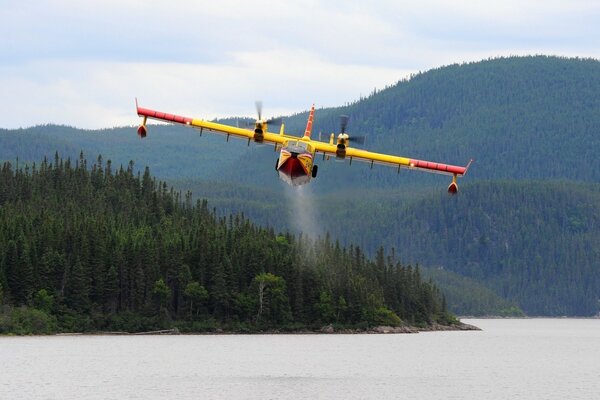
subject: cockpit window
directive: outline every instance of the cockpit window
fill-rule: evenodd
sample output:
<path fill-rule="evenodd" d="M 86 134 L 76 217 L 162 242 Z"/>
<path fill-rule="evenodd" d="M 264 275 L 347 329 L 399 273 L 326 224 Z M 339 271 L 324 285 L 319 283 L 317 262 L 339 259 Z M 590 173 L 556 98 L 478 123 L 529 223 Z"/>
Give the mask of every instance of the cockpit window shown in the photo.
<path fill-rule="evenodd" d="M 313 148 L 312 147 L 308 142 L 302 141 L 289 141 L 286 146 L 290 151 L 295 152 L 303 152 L 307 151 L 309 152 L 313 152 Z"/>
<path fill-rule="evenodd" d="M 307 149 L 307 144 L 306 142 L 298 141 L 294 141 L 296 142 L 291 142 L 290 145 L 296 147 L 300 147 L 304 149 Z"/>

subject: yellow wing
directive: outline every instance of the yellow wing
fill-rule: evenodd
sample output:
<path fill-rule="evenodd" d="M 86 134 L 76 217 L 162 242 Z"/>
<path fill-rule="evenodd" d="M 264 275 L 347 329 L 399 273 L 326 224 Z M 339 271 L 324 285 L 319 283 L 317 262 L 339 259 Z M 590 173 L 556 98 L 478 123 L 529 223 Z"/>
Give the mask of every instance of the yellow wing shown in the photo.
<path fill-rule="evenodd" d="M 255 129 L 251 130 L 213 122 L 156 111 L 138 106 L 136 100 L 137 113 L 144 119 L 138 130 L 138 136 L 145 137 L 147 133 L 146 122 L 148 118 L 198 128 L 202 131 L 203 129 L 227 135 L 241 138 L 256 142 L 282 146 L 290 139 L 309 141 L 315 150 L 328 156 L 349 159 L 351 163 L 354 159 L 365 162 L 389 165 L 399 168 L 415 169 L 453 176 L 453 183 L 455 187 L 456 176 L 461 176 L 466 173 L 472 161 L 465 167 L 439 163 L 368 151 L 360 149 L 349 147 L 347 137 L 337 144 L 333 144 L 333 140 L 329 143 L 313 140 L 306 136 L 301 138 L 284 134 L 283 124 L 279 134 L 267 132 L 267 123 L 263 120 L 258 120 L 255 125 Z"/>
<path fill-rule="evenodd" d="M 227 135 L 227 137 L 231 136 L 268 144 L 281 145 L 291 137 L 283 135 L 283 126 L 279 134 L 267 132 L 267 126 L 266 121 L 257 121 L 256 125 L 254 130 L 246 129 L 199 119 L 170 114 L 145 108 L 139 107 L 136 100 L 136 106 L 138 115 L 144 119 L 138 130 L 139 137 L 145 137 L 147 133 L 146 122 L 148 118 L 156 120 L 198 128 L 201 130 L 207 130 Z"/>
<path fill-rule="evenodd" d="M 329 156 L 346 159 L 367 162 L 371 164 L 381 164 L 393 166 L 400 168 L 416 169 L 436 173 L 454 176 L 461 176 L 466 173 L 471 162 L 465 167 L 451 165 L 421 160 L 386 154 L 373 152 L 350 147 L 343 145 L 341 149 L 339 145 L 317 141 L 310 141 L 315 150 Z"/>

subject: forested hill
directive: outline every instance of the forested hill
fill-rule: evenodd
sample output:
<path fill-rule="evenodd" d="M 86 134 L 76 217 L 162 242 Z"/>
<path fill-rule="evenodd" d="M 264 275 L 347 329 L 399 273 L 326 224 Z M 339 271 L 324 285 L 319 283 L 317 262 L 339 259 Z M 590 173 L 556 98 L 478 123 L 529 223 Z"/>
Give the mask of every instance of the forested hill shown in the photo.
<path fill-rule="evenodd" d="M 466 276 L 491 288 L 501 296 L 516 303 L 529 315 L 570 315 L 589 316 L 597 314 L 600 308 L 600 185 L 562 182 L 483 182 L 464 186 L 462 195 L 452 198 L 442 194 L 408 203 L 400 212 L 392 203 L 377 215 L 372 223 L 378 226 L 376 244 L 398 249 L 399 258 L 407 262 L 417 262 L 433 268 L 441 268 Z"/>
<path fill-rule="evenodd" d="M 472 158 L 476 159 L 468 175 L 458 181 L 461 191 L 457 200 L 444 195 L 448 177 L 413 171 L 396 172 L 394 168 L 318 160 L 319 175 L 308 187 L 292 190 L 278 179 L 272 165 L 277 157 L 271 146 L 257 146 L 208 134 L 199 137 L 196 131 L 184 127 L 152 126 L 145 141 L 138 138 L 133 127 L 88 131 L 65 127 L 43 126 L 19 130 L 0 130 L 0 159 L 23 162 L 53 156 L 56 150 L 75 159 L 82 149 L 86 155 L 102 154 L 121 165 L 134 161 L 134 170 L 149 165 L 158 177 L 211 202 L 220 213 L 243 212 L 255 223 L 283 230 L 299 229 L 291 215 L 298 212 L 295 201 L 302 192 L 315 217 L 319 235 L 328 232 L 343 244 L 358 243 L 367 254 L 374 255 L 379 246 L 394 247 L 401 259 L 437 269 L 434 278 L 456 283 L 460 281 L 452 271 L 469 276 L 468 285 L 479 282 L 507 301 L 483 300 L 503 308 L 515 303 L 532 315 L 593 315 L 599 312 L 597 283 L 600 252 L 597 184 L 600 178 L 600 64 L 597 60 L 535 56 L 502 58 L 443 67 L 418 74 L 347 106 L 316 110 L 314 133 L 338 131 L 340 114 L 350 114 L 349 134 L 367 134 L 366 149 L 462 165 Z M 493 309 L 478 307 L 470 292 L 485 293 L 485 288 L 463 291 L 470 299 L 452 297 L 454 311 L 494 313 Z M 284 118 L 287 132 L 300 133 L 305 127 L 307 112 Z M 149 102 L 148 107 L 164 108 Z M 163 111 L 178 112 L 166 106 Z M 139 120 L 132 114 L 132 124 Z"/>
<path fill-rule="evenodd" d="M 358 244 L 367 254 L 374 254 L 380 246 L 389 249 L 395 248 L 400 260 L 467 276 L 471 283 L 478 283 L 491 289 L 499 296 L 519 306 L 529 315 L 567 315 L 590 316 L 599 313 L 600 272 L 600 184 L 545 180 L 541 181 L 485 181 L 463 184 L 459 196 L 451 197 L 438 188 L 402 191 L 382 190 L 340 192 L 326 195 L 309 192 L 310 209 L 320 234 L 328 232 L 339 241 Z M 226 186 L 203 183 L 191 186 L 195 194 L 212 190 L 213 197 L 223 210 L 246 213 L 251 219 L 266 225 L 294 227 L 291 222 L 299 222 L 293 216 L 298 210 L 288 209 L 291 196 L 276 196 L 268 190 L 230 185 Z M 447 295 L 449 304 L 455 312 L 464 315 L 498 314 L 508 307 L 485 295 L 485 291 L 470 284 L 468 289 L 458 293 L 453 285 L 465 282 L 437 271 L 433 276 Z"/>
<path fill-rule="evenodd" d="M 366 149 L 389 152 L 410 157 L 464 165 L 472 158 L 476 161 L 468 175 L 468 180 L 485 179 L 560 179 L 600 182 L 600 112 L 600 61 L 588 60 L 538 56 L 504 58 L 444 67 L 419 74 L 346 107 L 316 111 L 314 132 L 339 132 L 339 114 L 350 115 L 349 134 L 367 134 Z M 396 188 L 421 182 L 436 183 L 445 182 L 443 177 L 417 173 L 397 173 L 394 169 L 381 166 L 371 169 L 364 164 L 355 163 L 351 166 L 318 160 L 322 166 L 314 187 L 323 192 L 350 186 Z M 250 167 L 266 176 L 248 178 L 266 181 L 272 171 L 258 171 L 256 166 L 274 158 L 266 149 L 263 160 L 257 155 L 242 159 L 235 165 L 243 170 Z M 287 121 L 287 127 L 299 132 L 306 119 L 306 113 Z M 236 179 L 235 172 L 231 172 L 231 179 Z"/>
<path fill-rule="evenodd" d="M 476 160 L 468 179 L 565 179 L 592 182 L 600 182 L 600 159 L 597 155 L 600 146 L 600 62 L 595 60 L 533 56 L 503 58 L 443 67 L 418 74 L 345 107 L 320 109 L 315 112 L 314 134 L 339 132 L 339 114 L 350 114 L 349 134 L 367 134 L 366 149 L 462 165 L 472 158 Z M 81 149 L 87 154 L 101 154 L 117 163 L 127 164 L 132 159 L 140 166 L 151 165 L 157 176 L 166 179 L 214 179 L 280 188 L 272 167 L 276 157 L 270 146 L 247 146 L 244 141 L 226 141 L 222 136 L 205 135 L 201 138 L 192 130 L 181 127 L 151 127 L 148 138 L 139 141 L 133 127 L 90 131 L 51 126 L 18 130 L 0 130 L 0 159 L 14 161 L 16 154 L 23 160 L 36 161 L 46 155 L 51 157 L 57 150 L 76 159 Z M 319 161 L 322 165 L 313 186 L 322 193 L 355 185 L 382 188 L 396 188 L 416 183 L 440 184 L 445 178 L 416 172 L 397 175 L 395 169 L 378 166 L 371 170 L 364 164 L 354 163 L 351 168 L 342 163 Z M 287 132 L 299 134 L 303 131 L 307 116 L 305 112 L 284 118 Z M 132 112 L 132 125 L 139 120 Z M 177 112 L 167 106 L 164 111 Z"/>
<path fill-rule="evenodd" d="M 190 195 L 181 196 L 151 177 L 147 168 L 143 175 L 134 174 L 132 166 L 116 168 L 100 159 L 90 167 L 82 157 L 76 162 L 57 159 L 52 163 L 46 162 L 16 170 L 8 163 L 4 163 L 0 175 L 0 332 L 94 331 L 99 330 L 143 331 L 176 326 L 185 331 L 208 331 L 222 328 L 240 331 L 267 329 L 295 330 L 316 328 L 328 324 L 355 327 L 410 324 L 427 325 L 435 322 L 454 323 L 454 318 L 446 312 L 444 300 L 435 286 L 422 280 L 418 269 L 402 265 L 380 251 L 375 260 L 368 260 L 358 247 L 342 247 L 327 237 L 316 242 L 258 227 L 239 215 L 221 219 L 202 202 L 192 203 Z"/>

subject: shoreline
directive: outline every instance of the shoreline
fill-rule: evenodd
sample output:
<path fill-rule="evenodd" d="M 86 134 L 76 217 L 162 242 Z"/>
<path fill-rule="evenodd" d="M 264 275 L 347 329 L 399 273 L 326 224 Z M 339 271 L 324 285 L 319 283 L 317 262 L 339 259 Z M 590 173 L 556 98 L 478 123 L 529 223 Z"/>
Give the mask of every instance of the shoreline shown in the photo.
<path fill-rule="evenodd" d="M 182 332 L 175 328 L 170 329 L 144 332 L 82 332 L 60 333 L 45 335 L 27 335 L 31 336 L 136 336 L 190 335 L 308 335 L 363 334 L 414 334 L 424 332 L 459 331 L 481 331 L 481 328 L 473 325 L 460 322 L 459 324 L 449 325 L 434 324 L 427 327 L 401 326 L 397 327 L 389 326 L 378 326 L 366 329 L 358 329 L 344 328 L 336 329 L 331 325 L 324 326 L 318 330 L 313 330 L 283 331 L 275 329 L 271 330 L 248 332 L 230 331 L 218 329 L 214 331 Z"/>

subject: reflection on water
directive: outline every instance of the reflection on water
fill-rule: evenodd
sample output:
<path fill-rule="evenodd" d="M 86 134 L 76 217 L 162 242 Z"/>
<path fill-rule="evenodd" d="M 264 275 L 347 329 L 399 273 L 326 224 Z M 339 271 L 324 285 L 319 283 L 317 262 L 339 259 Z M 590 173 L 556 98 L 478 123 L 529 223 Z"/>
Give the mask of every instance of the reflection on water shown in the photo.
<path fill-rule="evenodd" d="M 600 320 L 535 319 L 531 320 L 465 320 L 482 328 L 481 332 L 437 332 L 408 335 L 297 335 L 101 336 L 34 337 L 0 337 L 0 399 L 282 399 L 363 399 L 367 398 L 458 399 L 593 399 L 600 391 Z"/>

